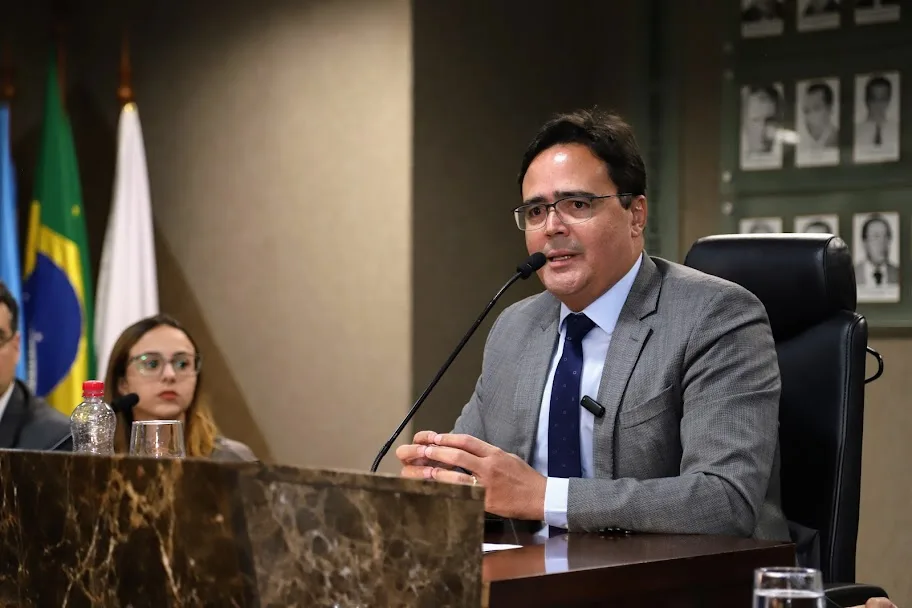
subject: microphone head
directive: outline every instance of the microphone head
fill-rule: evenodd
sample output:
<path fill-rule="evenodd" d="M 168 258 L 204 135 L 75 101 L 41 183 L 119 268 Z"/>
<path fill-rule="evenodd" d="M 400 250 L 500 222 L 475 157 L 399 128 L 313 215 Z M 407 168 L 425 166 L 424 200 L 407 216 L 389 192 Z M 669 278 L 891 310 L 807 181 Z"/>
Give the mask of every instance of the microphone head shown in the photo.
<path fill-rule="evenodd" d="M 521 264 L 516 269 L 522 279 L 526 279 L 544 266 L 547 260 L 545 255 L 541 252 L 536 252 L 530 256 Z"/>
<path fill-rule="evenodd" d="M 113 400 L 111 407 L 115 412 L 127 412 L 137 405 L 139 398 L 136 393 L 128 393 L 130 394 L 123 395 Z"/>

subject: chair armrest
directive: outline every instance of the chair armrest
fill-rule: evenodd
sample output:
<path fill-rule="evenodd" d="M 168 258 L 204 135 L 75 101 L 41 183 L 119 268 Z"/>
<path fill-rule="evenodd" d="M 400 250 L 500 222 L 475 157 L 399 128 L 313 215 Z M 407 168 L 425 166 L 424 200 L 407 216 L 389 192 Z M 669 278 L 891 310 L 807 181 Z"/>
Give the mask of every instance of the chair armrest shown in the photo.
<path fill-rule="evenodd" d="M 824 586 L 827 599 L 844 608 L 848 608 L 858 606 L 863 606 L 867 600 L 877 597 L 889 597 L 884 589 L 873 585 L 854 583 L 829 583 Z"/>

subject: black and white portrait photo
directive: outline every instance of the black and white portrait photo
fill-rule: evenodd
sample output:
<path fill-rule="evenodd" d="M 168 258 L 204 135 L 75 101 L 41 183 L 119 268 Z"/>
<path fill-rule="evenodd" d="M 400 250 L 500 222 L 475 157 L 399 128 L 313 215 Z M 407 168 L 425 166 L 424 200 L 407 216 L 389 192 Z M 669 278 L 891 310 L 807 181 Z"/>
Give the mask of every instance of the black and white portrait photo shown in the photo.
<path fill-rule="evenodd" d="M 783 228 L 783 221 L 781 217 L 757 217 L 755 218 L 743 218 L 739 220 L 739 233 L 745 234 L 781 233 Z"/>
<path fill-rule="evenodd" d="M 898 302 L 900 298 L 900 270 L 899 215 L 896 211 L 883 213 L 861 213 L 853 215 L 853 255 L 859 302 Z"/>
<path fill-rule="evenodd" d="M 900 75 L 898 71 L 855 75 L 855 103 L 853 160 L 857 163 L 879 163 L 899 160 L 900 148 L 899 144 L 900 122 Z"/>
<path fill-rule="evenodd" d="M 899 21 L 901 12 L 900 5 L 900 0 L 856 0 L 855 5 L 855 20 L 856 24 L 860 25 L 891 22 Z"/>
<path fill-rule="evenodd" d="M 741 33 L 743 38 L 755 38 L 781 35 L 784 30 L 784 15 L 783 0 L 741 0 Z"/>
<path fill-rule="evenodd" d="M 838 215 L 834 214 L 821 214 L 817 215 L 810 215 L 796 216 L 794 220 L 794 232 L 799 233 L 815 233 L 839 235 L 838 226 L 839 222 Z"/>
<path fill-rule="evenodd" d="M 741 98 L 740 166 L 744 170 L 778 169 L 782 167 L 782 141 L 780 135 L 784 105 L 784 91 L 782 83 L 771 83 L 764 85 L 742 87 Z"/>
<path fill-rule="evenodd" d="M 819 79 L 798 81 L 796 85 L 796 124 L 798 136 L 795 161 L 797 167 L 829 166 L 839 164 L 840 156 L 839 141 L 839 114 L 840 85 L 838 78 L 823 78 Z"/>
<path fill-rule="evenodd" d="M 840 24 L 840 0 L 798 0 L 797 5 L 797 28 L 799 32 L 813 31 L 838 28 Z"/>

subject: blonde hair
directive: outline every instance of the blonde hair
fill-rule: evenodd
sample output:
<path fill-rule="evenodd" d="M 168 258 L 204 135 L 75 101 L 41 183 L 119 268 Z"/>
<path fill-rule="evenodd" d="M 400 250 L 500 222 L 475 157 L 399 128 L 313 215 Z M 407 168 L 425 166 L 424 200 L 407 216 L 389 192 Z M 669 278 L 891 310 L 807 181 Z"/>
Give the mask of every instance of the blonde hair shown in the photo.
<path fill-rule="evenodd" d="M 191 342 L 198 355 L 200 351 L 196 342 L 186 329 L 173 318 L 168 315 L 160 314 L 137 322 L 125 329 L 116 342 L 111 353 L 105 377 L 105 401 L 110 404 L 116 399 L 122 396 L 119 386 L 121 380 L 125 377 L 131 349 L 146 333 L 160 326 L 170 326 L 183 332 Z M 192 399 L 185 415 L 185 440 L 187 457 L 208 457 L 212 454 L 219 432 L 210 408 L 203 388 L 203 375 L 201 371 L 197 374 L 197 382 Z M 115 432 L 115 452 L 128 452 L 130 427 L 133 421 L 132 413 L 117 412 L 117 428 Z"/>

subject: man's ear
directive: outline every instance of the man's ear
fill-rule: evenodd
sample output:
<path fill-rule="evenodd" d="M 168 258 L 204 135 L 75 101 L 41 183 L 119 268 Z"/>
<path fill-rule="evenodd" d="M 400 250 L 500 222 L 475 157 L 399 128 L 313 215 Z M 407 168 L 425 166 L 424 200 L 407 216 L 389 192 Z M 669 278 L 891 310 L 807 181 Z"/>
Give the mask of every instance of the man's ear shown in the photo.
<path fill-rule="evenodd" d="M 638 195 L 633 198 L 629 207 L 632 217 L 631 227 L 633 236 L 638 237 L 644 234 L 648 213 L 648 205 L 646 195 Z"/>

